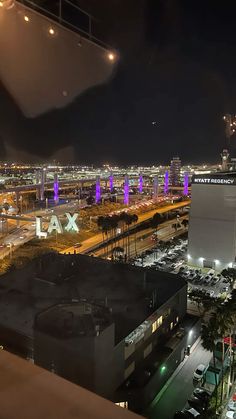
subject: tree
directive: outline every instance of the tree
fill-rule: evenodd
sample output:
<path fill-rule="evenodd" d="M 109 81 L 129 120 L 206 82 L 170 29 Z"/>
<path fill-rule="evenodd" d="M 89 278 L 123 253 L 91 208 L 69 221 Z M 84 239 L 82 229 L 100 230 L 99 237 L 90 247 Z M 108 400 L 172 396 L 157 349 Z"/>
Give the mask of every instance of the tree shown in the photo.
<path fill-rule="evenodd" d="M 156 231 L 156 235 L 157 233 L 158 226 L 160 225 L 160 224 L 162 220 L 162 216 L 158 213 L 155 213 L 153 217 L 152 218 L 151 223 L 151 227 L 155 229 Z"/>
<path fill-rule="evenodd" d="M 202 345 L 204 349 L 213 353 L 213 357 L 214 373 L 215 378 L 216 398 L 216 403 L 215 407 L 217 408 L 218 398 L 218 393 L 217 389 L 218 385 L 217 375 L 216 368 L 216 344 L 219 338 L 220 338 L 218 328 L 218 324 L 217 320 L 215 316 L 212 316 L 209 320 L 207 324 L 203 324 L 202 326 L 201 333 Z"/>
<path fill-rule="evenodd" d="M 187 219 L 183 219 L 181 223 L 185 229 L 186 227 L 187 229 L 188 224 L 189 226 L 189 221 Z"/>

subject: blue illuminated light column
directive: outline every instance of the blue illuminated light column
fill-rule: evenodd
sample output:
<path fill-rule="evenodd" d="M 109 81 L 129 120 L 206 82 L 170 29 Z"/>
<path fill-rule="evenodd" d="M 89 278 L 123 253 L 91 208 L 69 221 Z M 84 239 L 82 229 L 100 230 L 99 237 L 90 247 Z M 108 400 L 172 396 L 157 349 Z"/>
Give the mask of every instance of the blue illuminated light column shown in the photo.
<path fill-rule="evenodd" d="M 188 173 L 185 173 L 184 176 L 184 188 L 183 192 L 184 196 L 187 196 L 188 195 L 189 179 Z"/>
<path fill-rule="evenodd" d="M 128 175 L 125 175 L 124 186 L 124 203 L 125 205 L 129 205 L 129 180 Z"/>
<path fill-rule="evenodd" d="M 164 194 L 168 194 L 169 186 L 169 176 L 168 169 L 165 173 L 164 182 Z"/>
<path fill-rule="evenodd" d="M 158 176 L 156 175 L 154 176 L 153 185 L 153 199 L 156 201 L 158 198 Z"/>
<path fill-rule="evenodd" d="M 111 171 L 109 179 L 110 188 L 110 192 L 114 191 L 113 190 L 113 175 Z"/>
<path fill-rule="evenodd" d="M 96 181 L 96 193 L 95 200 L 96 204 L 100 202 L 101 196 L 101 191 L 100 180 L 100 176 L 97 176 Z"/>
<path fill-rule="evenodd" d="M 56 172 L 54 175 L 54 202 L 57 203 L 58 203 L 59 199 L 59 188 L 58 175 Z"/>
<path fill-rule="evenodd" d="M 143 191 L 143 177 L 141 173 L 140 172 L 139 181 L 139 193 L 141 194 Z"/>

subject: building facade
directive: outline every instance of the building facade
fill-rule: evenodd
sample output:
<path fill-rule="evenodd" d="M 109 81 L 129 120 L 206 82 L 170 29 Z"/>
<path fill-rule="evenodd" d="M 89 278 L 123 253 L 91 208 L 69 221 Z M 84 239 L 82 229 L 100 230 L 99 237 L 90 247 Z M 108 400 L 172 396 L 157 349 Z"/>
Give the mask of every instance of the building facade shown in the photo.
<path fill-rule="evenodd" d="M 197 175 L 192 178 L 192 199 L 189 224 L 188 259 L 189 263 L 201 267 L 209 267 L 219 270 L 235 265 L 236 245 L 236 172 L 229 172 L 223 173 L 204 175 Z"/>
<path fill-rule="evenodd" d="M 180 185 L 180 179 L 181 165 L 181 161 L 179 157 L 173 157 L 172 161 L 171 159 L 170 170 L 170 185 L 172 186 L 176 186 Z"/>

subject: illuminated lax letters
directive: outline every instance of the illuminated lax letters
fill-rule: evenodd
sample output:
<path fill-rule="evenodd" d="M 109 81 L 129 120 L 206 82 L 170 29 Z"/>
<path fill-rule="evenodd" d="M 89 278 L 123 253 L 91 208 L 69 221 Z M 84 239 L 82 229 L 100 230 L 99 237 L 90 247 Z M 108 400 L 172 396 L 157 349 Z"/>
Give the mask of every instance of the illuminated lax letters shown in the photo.
<path fill-rule="evenodd" d="M 67 213 L 65 214 L 68 219 L 68 223 L 65 228 L 66 231 L 72 231 L 79 232 L 79 229 L 76 223 L 76 218 L 77 220 L 78 215 L 79 214 L 75 213 L 73 215 L 69 213 Z"/>
<path fill-rule="evenodd" d="M 45 238 L 47 237 L 47 233 L 46 231 L 42 231 L 42 217 L 40 216 L 36 216 L 36 236 L 40 238 Z"/>
<path fill-rule="evenodd" d="M 61 223 L 59 219 L 56 215 L 52 215 L 52 217 L 51 217 L 48 229 L 48 232 L 49 234 L 52 233 L 53 230 L 57 230 L 55 231 L 59 234 L 63 233 L 63 231 Z"/>
<path fill-rule="evenodd" d="M 40 216 L 36 216 L 36 236 L 40 238 L 46 238 L 48 234 L 52 233 L 55 230 L 58 234 L 62 234 L 63 233 L 63 229 L 60 220 L 57 215 L 52 215 L 49 224 L 47 231 L 43 231 L 42 228 L 42 217 Z M 69 213 L 64 214 L 67 218 L 68 222 L 64 228 L 67 232 L 79 232 L 79 230 L 78 226 L 76 222 L 78 215 L 78 213 L 71 214 Z"/>

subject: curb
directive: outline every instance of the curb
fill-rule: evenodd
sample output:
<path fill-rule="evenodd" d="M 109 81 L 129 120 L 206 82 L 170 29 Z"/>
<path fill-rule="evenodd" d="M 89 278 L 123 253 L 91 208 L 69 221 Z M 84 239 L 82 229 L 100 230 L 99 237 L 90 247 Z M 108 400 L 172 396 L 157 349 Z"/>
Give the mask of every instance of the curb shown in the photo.
<path fill-rule="evenodd" d="M 159 401 L 163 394 L 166 390 L 175 377 L 177 376 L 179 372 L 185 364 L 189 358 L 190 357 L 185 357 L 184 359 L 179 365 L 167 381 L 160 391 L 155 397 L 149 406 L 148 411 Z M 201 341 L 201 337 L 199 337 L 192 346 L 191 350 L 191 354 L 192 353 L 200 342 Z"/>

